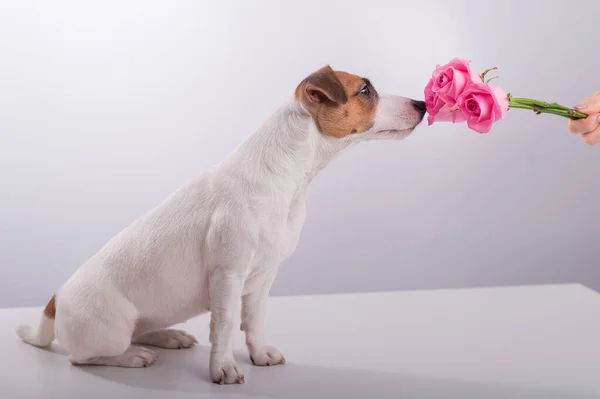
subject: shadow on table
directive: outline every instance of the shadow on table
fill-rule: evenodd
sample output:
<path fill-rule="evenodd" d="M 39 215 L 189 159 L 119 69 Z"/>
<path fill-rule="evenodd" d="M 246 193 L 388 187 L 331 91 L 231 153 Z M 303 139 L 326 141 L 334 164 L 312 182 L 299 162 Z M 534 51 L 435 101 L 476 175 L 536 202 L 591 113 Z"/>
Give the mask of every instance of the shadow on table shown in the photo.
<path fill-rule="evenodd" d="M 209 348 L 198 346 L 191 350 L 157 350 L 160 359 L 153 366 L 143 369 L 131 369 L 96 366 L 88 366 L 78 367 L 82 372 L 91 374 L 96 377 L 132 387 L 165 392 L 165 398 L 170 397 L 169 393 L 193 393 L 199 397 L 206 396 L 221 398 L 231 397 L 304 399 L 319 398 L 366 398 L 382 399 L 389 398 L 400 399 L 404 398 L 415 399 L 450 399 L 454 398 L 467 399 L 549 399 L 553 398 L 568 399 L 600 398 L 600 396 L 571 392 L 553 392 L 522 387 L 455 380 L 447 380 L 393 373 L 325 368 L 316 366 L 306 366 L 289 363 L 284 366 L 268 367 L 253 367 L 245 353 L 236 353 L 236 358 L 244 371 L 247 382 L 243 385 L 218 386 L 208 381 L 208 366 Z"/>

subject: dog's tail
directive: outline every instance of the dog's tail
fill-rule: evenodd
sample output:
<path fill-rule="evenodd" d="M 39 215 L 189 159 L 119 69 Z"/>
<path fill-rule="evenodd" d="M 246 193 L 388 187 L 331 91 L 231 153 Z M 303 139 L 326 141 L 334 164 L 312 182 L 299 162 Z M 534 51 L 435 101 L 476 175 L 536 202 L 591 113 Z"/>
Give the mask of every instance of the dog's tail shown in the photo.
<path fill-rule="evenodd" d="M 55 296 L 53 296 L 45 308 L 43 312 L 39 326 L 37 330 L 27 325 L 21 325 L 17 327 L 16 332 L 19 337 L 26 343 L 39 347 L 47 346 L 55 339 L 55 333 L 54 329 L 55 321 L 56 309 Z"/>

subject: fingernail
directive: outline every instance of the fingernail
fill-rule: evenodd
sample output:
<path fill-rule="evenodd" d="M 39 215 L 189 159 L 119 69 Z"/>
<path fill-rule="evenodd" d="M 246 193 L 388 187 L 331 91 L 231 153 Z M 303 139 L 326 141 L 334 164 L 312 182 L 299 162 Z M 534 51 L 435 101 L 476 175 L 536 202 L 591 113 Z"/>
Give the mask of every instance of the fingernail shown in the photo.
<path fill-rule="evenodd" d="M 586 108 L 586 105 L 584 104 L 579 104 L 577 105 L 573 108 L 581 110 Z"/>
<path fill-rule="evenodd" d="M 598 117 L 596 119 L 599 124 L 600 122 L 600 115 L 598 115 Z"/>

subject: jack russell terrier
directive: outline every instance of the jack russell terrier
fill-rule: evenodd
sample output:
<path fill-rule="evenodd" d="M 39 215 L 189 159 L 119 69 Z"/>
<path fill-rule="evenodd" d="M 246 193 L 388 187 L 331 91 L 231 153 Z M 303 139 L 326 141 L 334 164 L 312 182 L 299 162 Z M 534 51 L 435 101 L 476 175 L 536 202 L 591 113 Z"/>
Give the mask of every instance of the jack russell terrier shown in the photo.
<path fill-rule="evenodd" d="M 209 369 L 211 381 L 221 384 L 244 383 L 244 376 L 233 355 L 232 336 L 236 319 L 241 313 L 241 326 L 252 362 L 256 365 L 268 366 L 286 363 L 282 352 L 264 341 L 264 318 L 266 301 L 280 263 L 295 250 L 306 216 L 306 199 L 310 184 L 316 174 L 345 149 L 361 141 L 379 139 L 401 139 L 407 137 L 422 120 L 426 111 L 425 103 L 402 97 L 378 94 L 368 79 L 325 67 L 311 74 L 298 85 L 292 98 L 284 104 L 224 161 L 178 189 L 160 205 L 125 228 L 79 268 L 54 295 L 45 308 L 38 329 L 21 325 L 16 330 L 21 339 L 34 346 L 47 346 L 56 338 L 69 354 L 68 359 L 74 365 L 101 365 L 127 367 L 147 367 L 157 360 L 156 353 L 140 345 L 168 348 L 189 348 L 198 342 L 194 337 L 182 331 L 166 328 L 206 312 L 211 312 Z"/>

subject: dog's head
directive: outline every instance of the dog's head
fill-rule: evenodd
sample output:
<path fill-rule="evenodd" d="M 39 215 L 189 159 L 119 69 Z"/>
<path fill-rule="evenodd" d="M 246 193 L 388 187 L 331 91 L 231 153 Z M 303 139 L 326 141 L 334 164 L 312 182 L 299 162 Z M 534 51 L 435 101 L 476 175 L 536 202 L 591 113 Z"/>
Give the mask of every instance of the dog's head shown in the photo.
<path fill-rule="evenodd" d="M 322 134 L 335 138 L 378 139 L 401 139 L 407 137 L 423 119 L 426 109 L 424 102 L 403 97 L 379 94 L 369 80 L 355 75 L 340 71 L 334 71 L 331 67 L 326 66 L 313 73 L 302 81 L 298 86 L 295 93 L 297 99 L 304 108 L 311 114 L 316 126 Z"/>

